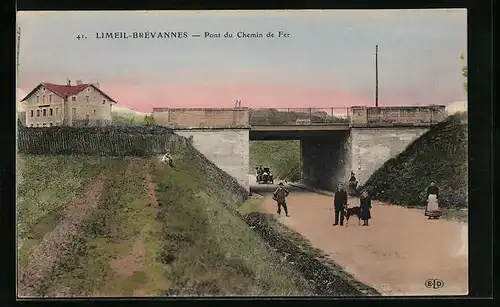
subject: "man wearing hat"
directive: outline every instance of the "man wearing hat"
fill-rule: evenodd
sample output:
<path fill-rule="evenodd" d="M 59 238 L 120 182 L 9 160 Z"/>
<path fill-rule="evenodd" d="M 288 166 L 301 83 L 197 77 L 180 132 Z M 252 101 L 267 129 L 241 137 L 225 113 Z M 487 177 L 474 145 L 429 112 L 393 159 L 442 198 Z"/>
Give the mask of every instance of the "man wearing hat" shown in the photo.
<path fill-rule="evenodd" d="M 277 203 L 278 208 L 277 213 L 281 215 L 281 206 L 284 208 L 285 214 L 288 218 L 288 212 L 286 202 L 286 198 L 289 194 L 289 192 L 284 186 L 283 182 L 280 182 L 278 188 L 274 191 L 273 196 L 273 201 L 274 199 Z"/>

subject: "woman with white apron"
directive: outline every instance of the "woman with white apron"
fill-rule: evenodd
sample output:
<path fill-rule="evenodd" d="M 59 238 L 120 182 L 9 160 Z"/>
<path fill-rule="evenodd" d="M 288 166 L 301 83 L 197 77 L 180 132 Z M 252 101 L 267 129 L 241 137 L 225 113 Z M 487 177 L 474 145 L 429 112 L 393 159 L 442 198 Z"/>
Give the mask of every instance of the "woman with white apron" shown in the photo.
<path fill-rule="evenodd" d="M 441 216 L 442 212 L 439 208 L 438 202 L 439 194 L 439 190 L 434 181 L 433 182 L 432 180 L 430 185 L 427 189 L 427 202 L 425 212 L 425 216 L 428 216 L 429 219 L 437 219 Z"/>

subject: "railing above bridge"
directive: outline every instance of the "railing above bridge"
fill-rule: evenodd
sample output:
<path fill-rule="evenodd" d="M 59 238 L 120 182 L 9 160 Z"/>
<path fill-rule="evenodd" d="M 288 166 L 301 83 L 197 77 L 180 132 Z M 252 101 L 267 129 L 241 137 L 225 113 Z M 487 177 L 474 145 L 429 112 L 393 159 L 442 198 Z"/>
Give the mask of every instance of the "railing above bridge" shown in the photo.
<path fill-rule="evenodd" d="M 298 125 L 321 124 L 348 124 L 350 121 L 350 108 L 346 107 L 339 108 L 280 108 L 258 109 L 250 109 L 249 120 L 250 125 Z"/>

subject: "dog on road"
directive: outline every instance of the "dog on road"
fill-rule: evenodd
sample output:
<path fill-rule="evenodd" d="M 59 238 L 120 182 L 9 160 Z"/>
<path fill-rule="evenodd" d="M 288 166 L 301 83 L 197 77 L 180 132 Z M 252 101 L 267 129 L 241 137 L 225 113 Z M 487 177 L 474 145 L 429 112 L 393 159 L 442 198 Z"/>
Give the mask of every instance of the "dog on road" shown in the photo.
<path fill-rule="evenodd" d="M 348 226 L 348 222 L 350 217 L 353 216 L 357 216 L 358 220 L 358 226 L 360 225 L 361 217 L 361 210 L 359 206 L 354 206 L 356 207 L 349 208 L 345 207 L 344 210 L 344 215 L 346 219 L 346 227 Z"/>

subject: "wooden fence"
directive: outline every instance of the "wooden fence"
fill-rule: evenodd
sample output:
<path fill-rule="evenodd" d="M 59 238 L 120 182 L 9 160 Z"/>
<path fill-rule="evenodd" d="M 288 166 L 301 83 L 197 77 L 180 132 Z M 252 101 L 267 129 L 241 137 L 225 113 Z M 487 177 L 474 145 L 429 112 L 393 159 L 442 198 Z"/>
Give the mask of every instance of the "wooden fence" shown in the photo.
<path fill-rule="evenodd" d="M 173 153 L 180 152 L 191 146 L 190 140 L 173 133 L 170 129 L 156 126 L 120 127 L 109 126 L 107 127 L 87 127 L 83 128 L 65 127 L 27 128 L 22 128 L 18 129 L 18 152 L 24 154 L 63 155 L 77 154 L 109 156 L 148 156 L 161 154 L 168 150 Z"/>

